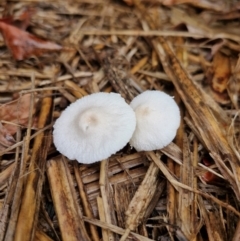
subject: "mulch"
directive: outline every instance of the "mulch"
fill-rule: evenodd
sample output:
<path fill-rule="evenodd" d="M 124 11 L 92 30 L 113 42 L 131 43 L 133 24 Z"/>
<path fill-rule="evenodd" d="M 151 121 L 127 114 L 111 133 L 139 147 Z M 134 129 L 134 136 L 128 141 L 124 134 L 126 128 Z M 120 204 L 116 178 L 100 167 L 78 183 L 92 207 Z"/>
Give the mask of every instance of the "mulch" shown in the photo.
<path fill-rule="evenodd" d="M 0 231 L 0 241 L 46 241 L 135 240 L 144 241 L 157 240 L 236 241 L 240 239 L 240 154 L 239 150 L 240 140 L 239 96 L 240 92 L 240 64 L 239 60 L 240 42 L 240 5 L 238 1 L 184 0 L 132 0 L 106 1 L 102 0 L 60 1 L 41 0 L 4 1 L 0 1 L 0 67 Z M 129 144 L 106 160 L 88 165 L 69 160 L 58 152 L 53 143 L 52 133 L 54 122 L 68 105 L 80 98 L 96 92 L 117 92 L 129 103 L 135 96 L 146 90 L 160 90 L 174 97 L 181 111 L 181 123 L 174 141 L 161 150 L 138 152 Z"/>

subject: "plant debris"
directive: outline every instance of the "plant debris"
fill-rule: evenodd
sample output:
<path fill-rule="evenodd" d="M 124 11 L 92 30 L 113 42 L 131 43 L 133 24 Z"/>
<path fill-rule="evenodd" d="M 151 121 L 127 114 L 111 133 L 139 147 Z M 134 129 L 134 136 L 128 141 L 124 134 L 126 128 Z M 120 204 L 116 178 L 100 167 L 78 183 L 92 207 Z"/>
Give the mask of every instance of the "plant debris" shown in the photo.
<path fill-rule="evenodd" d="M 0 206 L 0 241 L 89 240 L 97 241 L 130 240 L 148 241 L 153 240 L 175 240 L 239 241 L 240 215 L 240 114 L 239 110 L 240 80 L 240 60 L 239 11 L 240 5 L 237 1 L 185 0 L 169 0 L 151 1 L 141 0 L 102 1 L 53 1 L 47 0 L 9 1 L 3 0 L 0 4 L 0 154 L 0 187 L 1 191 Z M 58 152 L 53 143 L 52 132 L 54 123 L 68 105 L 80 98 L 96 92 L 117 92 L 129 103 L 139 94 L 147 90 L 159 90 L 173 96 L 181 112 L 181 123 L 175 139 L 163 149 L 149 152 L 138 152 L 128 144 L 121 150 L 107 159 L 93 164 L 83 164 L 69 160 Z"/>
<path fill-rule="evenodd" d="M 11 52 L 15 60 L 22 60 L 33 56 L 37 56 L 41 55 L 44 51 L 50 51 L 61 50 L 62 48 L 61 46 L 53 42 L 40 39 L 32 34 L 30 34 L 24 30 L 27 26 L 29 21 L 29 17 L 31 13 L 26 12 L 25 14 L 22 14 L 21 19 L 24 22 L 20 25 L 23 29 L 23 30 L 14 26 L 11 22 L 13 22 L 12 17 L 10 17 L 6 19 L 0 19 L 0 30 L 4 38 L 6 44 L 8 48 Z"/>

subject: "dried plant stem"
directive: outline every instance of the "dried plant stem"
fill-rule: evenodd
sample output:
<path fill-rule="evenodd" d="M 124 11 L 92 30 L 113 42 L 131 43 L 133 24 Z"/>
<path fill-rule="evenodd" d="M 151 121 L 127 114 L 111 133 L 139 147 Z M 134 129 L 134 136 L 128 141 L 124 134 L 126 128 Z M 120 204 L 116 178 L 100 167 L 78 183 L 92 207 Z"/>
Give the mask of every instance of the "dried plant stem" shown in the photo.
<path fill-rule="evenodd" d="M 101 221 L 106 223 L 105 211 L 102 198 L 99 195 L 97 198 L 98 212 L 99 218 Z M 103 241 L 107 241 L 109 240 L 108 236 L 109 237 L 108 233 L 110 231 L 107 229 L 103 229 L 101 230 L 102 234 L 102 237 Z"/>
<path fill-rule="evenodd" d="M 175 217 L 176 213 L 175 214 L 176 199 L 176 193 L 174 188 L 168 181 L 167 188 L 167 195 L 168 199 L 167 206 L 167 211 L 168 215 L 169 223 L 173 225 L 176 221 Z M 167 165 L 169 169 L 173 174 L 174 172 L 174 168 L 175 166 L 173 161 L 169 158 L 168 159 Z M 172 235 L 170 231 L 169 234 L 171 238 L 172 241 L 173 239 Z M 166 228 L 169 229 L 171 231 L 171 226 L 169 227 Z"/>
<path fill-rule="evenodd" d="M 74 184 L 68 167 L 67 163 L 63 157 L 58 157 L 47 162 L 47 173 L 54 205 L 59 224 L 61 235 L 63 241 L 90 241 L 83 222 L 81 212 L 77 200 L 76 192 L 74 188 Z"/>
<path fill-rule="evenodd" d="M 100 165 L 100 175 L 99 182 L 101 195 L 103 208 L 104 213 L 106 222 L 110 224 L 112 223 L 111 218 L 109 203 L 110 197 L 109 198 L 108 182 L 107 178 L 108 162 L 107 160 L 103 160 Z M 107 233 L 107 239 L 108 241 L 112 240 L 112 241 L 114 240 L 113 233 L 109 231 Z"/>
<path fill-rule="evenodd" d="M 237 227 L 234 234 L 232 241 L 239 241 L 240 239 L 240 220 L 238 220 Z"/>
<path fill-rule="evenodd" d="M 185 190 L 181 189 L 180 188 L 179 199 L 179 215 L 181 218 L 180 226 L 182 231 L 187 238 L 192 240 L 194 238 L 193 226 L 194 224 L 191 219 L 193 213 L 192 212 L 192 208 L 194 201 L 193 197 L 193 193 L 191 193 Z M 190 149 L 188 141 L 186 134 L 184 134 L 183 139 L 183 164 L 181 170 L 180 179 L 182 183 L 188 186 L 193 187 L 194 181 L 194 173 Z M 196 215 L 195 212 L 194 215 Z"/>
<path fill-rule="evenodd" d="M 126 73 L 122 74 L 120 70 L 116 65 L 116 64 L 113 59 L 107 58 L 106 60 L 105 58 L 103 62 L 104 66 L 104 71 L 110 82 L 115 91 L 121 94 L 122 97 L 128 102 L 133 99 L 134 96 L 130 90 L 131 88 L 128 86 L 127 81 L 128 83 L 127 75 Z"/>
<path fill-rule="evenodd" d="M 6 220 L 4 223 L 4 218 L 3 216 L 2 218 L 2 213 L 6 212 L 6 208 L 9 212 L 10 203 L 11 201 L 11 211 L 7 228 L 4 239 L 4 232 L 0 232 L 2 233 L 1 239 L 0 240 L 8 241 L 12 241 L 14 237 L 17 222 L 19 209 L 21 204 L 20 200 L 21 200 L 22 191 L 25 179 L 21 177 L 24 175 L 26 167 L 26 163 L 29 161 L 29 157 L 27 151 L 29 146 L 29 142 L 25 140 L 25 138 L 24 137 L 23 143 L 21 160 L 17 162 L 17 164 L 14 172 L 12 178 L 8 193 L 7 194 L 5 201 L 4 206 L 1 211 L 1 220 L 3 223 L 0 224 L 7 224 Z M 6 215 L 5 218 L 8 218 L 8 215 Z M 3 230 L 2 227 L 1 230 Z"/>
<path fill-rule="evenodd" d="M 137 72 L 145 65 L 146 65 L 147 61 L 148 61 L 148 57 L 144 57 L 134 66 L 133 66 L 130 72 L 132 73 L 130 74 L 135 74 Z"/>
<path fill-rule="evenodd" d="M 48 131 L 40 134 L 35 138 L 34 143 L 31 159 L 30 158 L 29 174 L 26 181 L 26 187 L 24 191 L 18 218 L 14 239 L 16 241 L 20 240 L 24 240 L 28 241 L 32 240 L 35 235 L 36 226 L 40 204 L 40 200 L 42 191 L 42 186 L 44 178 L 45 165 L 48 149 L 50 142 L 50 136 Z M 52 103 L 51 92 L 47 92 L 47 97 L 44 98 L 42 102 L 42 106 L 39 118 L 38 125 L 39 128 L 43 128 L 47 124 L 51 122 L 52 111 Z M 23 221 L 26 219 L 29 221 L 28 225 Z"/>
<path fill-rule="evenodd" d="M 193 33 L 181 31 L 175 31 L 163 30 L 165 31 L 157 30 L 146 30 L 148 31 L 142 30 L 100 30 L 102 29 L 88 30 L 84 29 L 80 32 L 85 35 L 111 35 L 113 34 L 119 36 L 119 35 L 132 36 L 147 36 L 151 37 L 154 36 L 171 36 L 178 37 L 176 36 L 183 37 L 193 37 L 199 38 L 203 37 L 212 38 L 228 38 L 233 40 L 238 41 L 240 40 L 239 36 L 235 34 L 221 33 L 222 32 L 216 33 L 206 31 L 203 33 Z"/>
<path fill-rule="evenodd" d="M 42 231 L 38 229 L 37 229 L 35 234 L 35 238 L 34 241 L 53 241 L 53 239 L 52 239 L 48 236 Z"/>
<path fill-rule="evenodd" d="M 212 226 L 211 228 L 211 226 L 208 214 L 203 202 L 202 197 L 198 197 L 198 201 L 200 206 L 201 215 L 202 215 L 205 221 L 207 231 L 208 235 L 208 237 L 209 241 L 214 241 L 217 239 L 214 239 L 214 234 L 213 234 L 215 230 L 214 231 Z"/>
<path fill-rule="evenodd" d="M 111 231 L 121 235 L 125 235 L 124 234 L 126 230 L 123 229 L 119 227 L 112 224 L 107 224 L 109 223 L 104 222 L 94 219 L 90 219 L 86 217 L 83 217 L 84 221 L 91 223 L 102 228 L 106 230 L 111 230 Z M 153 241 L 153 239 L 150 239 L 146 237 L 140 235 L 136 233 L 131 232 L 131 235 L 140 241 Z"/>
<path fill-rule="evenodd" d="M 74 171 L 75 175 L 79 190 L 80 195 L 84 210 L 85 213 L 88 218 L 93 218 L 92 208 L 91 208 L 86 192 L 84 188 L 84 184 L 83 184 L 79 169 L 77 164 L 75 161 L 74 166 Z M 97 229 L 95 226 L 90 224 L 90 230 L 92 238 L 93 241 L 99 241 L 100 239 L 98 234 Z"/>
<path fill-rule="evenodd" d="M 180 148 L 178 147 L 182 145 L 179 145 L 179 146 L 173 143 L 170 143 L 170 144 L 162 149 L 161 150 L 162 154 L 163 153 L 176 163 L 180 165 L 181 167 L 182 163 L 182 152 Z"/>
<path fill-rule="evenodd" d="M 133 198 L 130 203 L 126 212 L 126 222 L 125 224 L 126 230 L 124 234 L 121 238 L 120 241 L 125 241 L 128 236 L 130 232 L 136 229 L 141 222 L 142 222 L 147 209 L 157 189 L 158 185 L 158 177 L 159 169 L 155 163 L 153 162 L 152 161 L 144 178 L 144 179 L 141 184 L 138 188 Z"/>
<path fill-rule="evenodd" d="M 78 99 L 83 97 L 84 96 L 88 95 L 88 94 L 85 90 L 81 88 L 76 84 L 72 81 L 70 80 L 66 80 L 65 82 L 64 80 L 65 87 L 69 88 L 70 92 L 77 98 L 78 98 Z"/>
<path fill-rule="evenodd" d="M 15 165 L 17 161 L 12 163 L 7 167 L 7 168 L 0 173 L 0 188 L 3 189 L 7 182 L 9 178 L 12 174 L 15 168 Z"/>

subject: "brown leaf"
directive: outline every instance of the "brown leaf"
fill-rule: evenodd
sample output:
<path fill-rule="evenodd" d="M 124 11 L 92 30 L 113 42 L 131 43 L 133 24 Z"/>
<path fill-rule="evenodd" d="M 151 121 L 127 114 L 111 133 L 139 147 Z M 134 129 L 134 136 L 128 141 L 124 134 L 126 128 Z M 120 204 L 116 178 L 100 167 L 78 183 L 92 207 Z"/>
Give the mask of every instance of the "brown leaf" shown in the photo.
<path fill-rule="evenodd" d="M 14 123 L 18 125 L 21 125 L 26 126 L 28 122 L 29 115 L 29 111 L 31 99 L 31 95 L 30 94 L 26 94 L 16 100 L 10 102 L 6 104 L 1 105 L 0 108 L 0 120 L 2 120 Z M 6 124 L 4 126 L 8 133 L 11 135 L 15 134 L 17 130 L 17 126 L 13 124 Z"/>
<path fill-rule="evenodd" d="M 10 25 L 12 25 L 20 29 L 25 30 L 29 26 L 30 20 L 32 16 L 35 12 L 36 11 L 32 8 L 28 8 L 24 10 L 20 15 L 16 17 L 10 16 L 0 19 L 0 21 Z"/>
<path fill-rule="evenodd" d="M 230 61 L 229 57 L 228 57 L 224 55 L 219 52 L 218 52 L 214 55 L 213 62 L 213 69 L 214 73 L 212 81 L 212 88 L 216 91 L 220 93 L 223 93 L 227 88 L 228 83 L 231 73 L 231 68 Z"/>
<path fill-rule="evenodd" d="M 42 54 L 47 51 L 51 51 L 60 50 L 63 48 L 61 46 L 53 42 L 40 39 L 33 35 L 12 25 L 7 23 L 6 20 L 0 20 L 0 31 L 1 31 L 7 46 L 16 60 L 22 60 L 28 58 L 32 56 L 38 56 Z"/>
<path fill-rule="evenodd" d="M 15 143 L 15 139 L 13 137 L 8 131 L 2 124 L 0 121 L 0 149 L 1 151 L 5 149 L 5 148 L 10 146 L 14 144 Z"/>
<path fill-rule="evenodd" d="M 16 27 L 17 27 L 23 30 L 26 30 L 29 25 L 32 15 L 36 12 L 35 9 L 31 8 L 27 8 L 26 10 L 25 8 L 25 12 L 24 10 L 21 15 L 20 15 L 16 18 L 14 18 L 14 20 L 12 24 L 13 25 Z"/>

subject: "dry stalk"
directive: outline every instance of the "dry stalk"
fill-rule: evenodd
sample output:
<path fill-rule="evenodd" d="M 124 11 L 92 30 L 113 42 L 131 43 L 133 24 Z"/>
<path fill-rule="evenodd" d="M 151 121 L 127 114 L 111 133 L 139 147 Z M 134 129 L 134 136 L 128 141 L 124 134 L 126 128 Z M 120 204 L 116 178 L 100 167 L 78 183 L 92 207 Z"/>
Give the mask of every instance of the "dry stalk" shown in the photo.
<path fill-rule="evenodd" d="M 167 154 L 168 157 L 167 166 L 170 172 L 173 173 L 178 177 L 180 177 L 180 174 L 181 166 L 183 162 L 183 155 L 179 147 L 183 147 L 183 141 L 184 129 L 183 120 L 181 117 L 181 121 L 180 126 L 177 132 L 176 140 L 176 144 L 172 143 L 166 147 L 162 150 L 161 150 L 163 153 Z M 169 223 L 173 225 L 177 223 L 178 217 L 177 211 L 179 210 L 178 208 L 178 204 L 179 194 L 169 182 L 167 184 L 167 207 L 168 219 Z M 169 157 L 169 154 L 167 153 L 166 153 L 166 149 L 171 149 L 171 147 L 175 147 L 174 150 L 177 149 L 179 152 L 178 157 L 179 155 L 179 159 L 181 159 L 181 164 L 180 166 L 175 163 L 174 163 L 173 159 Z M 178 104 L 179 104 L 180 108 L 181 116 L 183 116 L 183 107 L 181 104 L 180 98 L 176 92 L 175 99 Z M 173 229 L 171 226 L 167 226 L 171 240 L 174 240 L 173 233 Z M 174 151 L 168 151 L 171 155 Z"/>
<path fill-rule="evenodd" d="M 11 163 L 5 170 L 0 173 L 0 190 L 2 190 L 6 185 L 8 179 L 9 179 L 13 172 L 15 168 L 16 163 L 14 162 L 15 163 Z"/>
<path fill-rule="evenodd" d="M 99 218 L 101 221 L 106 223 L 105 211 L 102 198 L 99 195 L 97 198 L 97 202 L 98 212 Z M 103 229 L 101 230 L 102 234 L 102 237 L 103 241 L 108 241 L 109 234 L 108 236 L 109 230 L 107 229 Z M 110 225 L 108 222 L 107 225 Z"/>
<path fill-rule="evenodd" d="M 192 233 L 195 234 L 200 230 L 197 229 L 200 229 L 202 225 L 203 224 L 199 221 L 198 220 L 197 211 L 198 213 L 198 195 L 195 193 L 193 193 L 193 200 L 192 204 L 191 221 L 193 225 L 194 223 Z M 193 144 L 192 164 L 193 168 L 193 173 L 195 173 L 196 167 L 197 167 L 199 163 L 198 150 L 198 142 L 196 137 L 194 137 Z M 193 178 L 193 182 L 192 186 L 194 190 L 196 190 L 198 186 L 197 180 L 198 182 L 198 180 L 196 175 L 195 174 Z M 199 227 L 196 227 L 197 223 L 199 223 L 198 226 Z M 197 239 L 198 238 L 194 239 L 197 240 Z"/>
<path fill-rule="evenodd" d="M 228 38 L 234 40 L 239 41 L 240 39 L 238 35 L 225 33 L 221 32 L 217 32 L 215 33 L 209 28 L 210 29 L 206 29 L 203 33 L 192 33 L 184 31 L 175 31 L 163 30 L 165 31 L 157 30 L 150 30 L 146 31 L 142 30 L 99 30 L 87 30 L 85 29 L 81 32 L 85 35 L 109 35 L 113 34 L 117 35 L 134 36 L 143 36 L 147 37 L 158 36 L 172 36 L 177 37 L 175 36 L 186 37 L 193 37 L 199 38 L 203 37 L 212 38 L 212 37 L 217 38 Z M 186 15 L 184 12 L 184 19 Z"/>
<path fill-rule="evenodd" d="M 178 147 L 182 145 L 179 145 L 179 146 L 175 144 L 173 142 L 171 143 L 167 146 L 162 149 L 161 150 L 162 154 L 163 153 L 170 158 L 176 163 L 180 165 L 181 167 L 182 163 L 182 150 Z"/>
<path fill-rule="evenodd" d="M 123 229 L 119 227 L 112 224 L 109 224 L 105 222 L 95 219 L 90 219 L 86 217 L 83 217 L 84 221 L 87 222 L 91 223 L 102 228 L 103 229 L 107 230 L 111 230 L 111 231 L 121 235 L 125 235 L 124 234 L 126 230 Z M 135 238 L 140 241 L 153 241 L 153 239 L 148 239 L 150 238 L 145 237 L 133 232 L 129 233 Z"/>
<path fill-rule="evenodd" d="M 119 93 L 125 100 L 129 102 L 130 101 L 134 98 L 134 95 L 131 90 L 132 89 L 129 85 L 128 82 L 129 82 L 127 74 L 122 72 L 124 70 L 120 70 L 119 67 L 115 66 L 118 64 L 113 62 L 118 60 L 114 59 L 110 59 L 110 57 L 103 61 L 103 64 L 104 70 L 108 79 L 115 91 Z"/>
<path fill-rule="evenodd" d="M 136 65 L 132 67 L 131 71 L 130 69 L 131 74 L 135 74 L 137 72 L 143 67 L 145 66 L 148 60 L 148 59 L 147 55 L 145 58 L 144 56 L 141 60 L 140 59 L 138 63 L 136 63 Z"/>
<path fill-rule="evenodd" d="M 89 202 L 88 197 L 86 193 L 86 191 L 83 183 L 82 180 L 78 166 L 77 162 L 75 162 L 74 165 L 74 172 L 78 186 L 79 191 L 81 199 L 81 203 L 82 202 L 85 215 L 89 218 L 93 218 L 94 217 L 93 214 L 92 209 Z M 93 241 L 98 241 L 100 240 L 99 237 L 97 230 L 95 226 L 90 224 L 90 227 L 91 237 Z"/>
<path fill-rule="evenodd" d="M 73 182 L 68 165 L 64 158 L 60 156 L 47 162 L 47 173 L 54 205 L 59 224 L 61 235 L 63 241 L 90 241 L 84 225 L 80 208 L 78 204 L 76 193 Z"/>
<path fill-rule="evenodd" d="M 209 241 L 213 241 L 217 240 L 222 241 L 222 239 L 215 239 L 214 237 L 215 227 L 213 227 L 211 226 L 211 222 L 210 222 L 208 214 L 202 199 L 201 197 L 198 197 L 199 207 L 202 217 L 203 216 L 207 231 L 208 235 Z"/>
<path fill-rule="evenodd" d="M 35 237 L 34 241 L 53 241 L 53 239 L 52 239 L 43 232 L 41 230 L 37 229 L 35 235 Z"/>
<path fill-rule="evenodd" d="M 51 138 L 48 131 L 39 134 L 35 139 L 31 157 L 30 162 L 29 171 L 29 175 L 27 176 L 26 185 L 21 202 L 21 206 L 19 212 L 15 233 L 14 240 L 24 240 L 29 241 L 34 239 L 39 210 L 40 205 L 40 201 L 42 190 L 42 186 L 44 179 L 45 166 L 47 154 Z M 47 92 L 46 91 L 47 97 L 43 98 L 41 111 L 39 117 L 38 124 L 38 128 L 42 128 L 51 122 L 52 112 L 52 104 L 51 91 Z M 23 221 L 26 219 L 29 221 L 27 224 Z"/>
<path fill-rule="evenodd" d="M 126 230 L 124 234 L 121 238 L 120 241 L 122 241 L 126 240 L 129 235 L 131 231 L 135 230 L 141 222 L 142 222 L 147 209 L 157 189 L 158 185 L 158 177 L 159 169 L 155 163 L 153 162 L 152 161 L 144 178 L 144 179 L 139 187 L 130 203 L 126 212 L 126 219 L 125 224 Z"/>
<path fill-rule="evenodd" d="M 81 88 L 76 84 L 73 82 L 69 80 L 67 80 L 64 82 L 65 86 L 65 87 L 69 88 L 70 92 L 77 98 L 78 98 L 78 99 L 83 97 L 84 96 L 88 95 L 88 94 L 85 90 Z"/>
<path fill-rule="evenodd" d="M 191 222 L 197 214 L 195 209 L 193 209 L 194 203 L 196 208 L 196 206 L 193 193 L 191 193 L 185 190 L 181 189 L 180 188 L 179 199 L 179 216 L 181 217 L 180 224 L 181 229 L 184 234 L 187 238 L 192 240 L 196 239 L 196 237 L 197 233 L 193 231 L 195 231 L 195 227 L 196 223 Z M 193 188 L 195 182 L 193 165 L 192 154 L 190 151 L 188 140 L 186 135 L 184 135 L 183 142 L 183 165 L 182 165 L 180 178 L 181 182 L 182 183 Z"/>
<path fill-rule="evenodd" d="M 23 185 L 25 180 L 23 177 L 26 168 L 26 164 L 29 160 L 29 157 L 27 151 L 29 146 L 29 142 L 26 140 L 27 136 L 26 139 L 24 137 L 23 143 L 21 160 L 16 162 L 18 163 L 17 164 L 13 173 L 12 176 L 8 191 L 6 196 L 3 208 L 1 210 L 1 226 L 0 228 L 2 232 L 1 233 L 0 240 L 8 241 L 13 240 L 16 227 L 17 220 L 21 202 L 20 203 L 22 193 Z M 7 213 L 10 212 L 10 216 L 9 218 Z M 7 221 L 8 217 L 9 219 L 7 223 Z M 11 210 L 10 207 L 10 203 L 11 205 Z M 6 229 L 6 234 L 5 231 L 5 227 Z M 5 233 L 5 237 L 4 239 L 4 235 Z"/>
<path fill-rule="evenodd" d="M 233 237 L 232 241 L 236 241 L 240 240 L 240 220 L 238 220 L 238 223 Z"/>
<path fill-rule="evenodd" d="M 100 176 L 99 181 L 101 196 L 101 200 L 104 214 L 106 223 L 110 224 L 112 223 L 111 219 L 111 215 L 110 211 L 111 209 L 109 203 L 110 199 L 111 201 L 109 194 L 109 189 L 108 176 L 107 178 L 108 172 L 108 162 L 107 160 L 103 160 L 100 165 Z M 107 237 L 106 236 L 106 241 L 113 241 L 114 239 L 113 233 L 109 231 L 106 233 L 105 233 Z"/>

